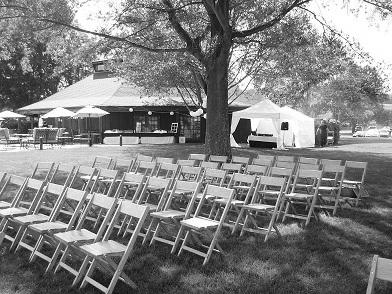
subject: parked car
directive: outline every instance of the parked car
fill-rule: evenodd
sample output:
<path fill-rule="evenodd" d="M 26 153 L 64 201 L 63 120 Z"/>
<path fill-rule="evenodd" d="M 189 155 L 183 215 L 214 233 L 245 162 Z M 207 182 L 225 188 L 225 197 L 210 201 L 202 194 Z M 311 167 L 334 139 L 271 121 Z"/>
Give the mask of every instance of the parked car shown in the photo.
<path fill-rule="evenodd" d="M 388 126 L 387 126 L 383 127 L 383 128 L 379 130 L 380 137 L 390 137 L 391 133 L 391 128 Z"/>
<path fill-rule="evenodd" d="M 355 131 L 352 136 L 355 137 L 363 137 L 365 136 L 365 132 L 362 127 L 363 126 L 356 126 L 355 129 Z"/>
<path fill-rule="evenodd" d="M 366 132 L 365 133 L 365 137 L 380 137 L 380 133 L 376 126 L 370 126 Z"/>

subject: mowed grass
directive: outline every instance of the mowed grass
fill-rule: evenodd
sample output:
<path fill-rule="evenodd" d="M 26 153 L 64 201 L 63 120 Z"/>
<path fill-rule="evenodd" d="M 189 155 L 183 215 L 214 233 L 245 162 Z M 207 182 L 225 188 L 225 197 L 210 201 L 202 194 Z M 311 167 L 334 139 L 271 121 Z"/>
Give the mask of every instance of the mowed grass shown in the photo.
<path fill-rule="evenodd" d="M 321 216 L 320 222 L 313 222 L 305 229 L 293 221 L 279 225 L 283 238 L 272 237 L 266 244 L 261 236 L 248 234 L 243 237 L 229 235 L 229 231 L 224 231 L 220 244 L 225 251 L 224 255 L 214 254 L 207 266 L 201 267 L 202 259 L 186 252 L 179 257 L 171 254 L 168 246 L 158 243 L 152 247 L 138 245 L 135 253 L 126 265 L 126 271 L 139 287 L 134 291 L 119 281 L 114 293 L 365 293 L 373 253 L 392 259 L 392 190 L 391 181 L 392 147 L 389 140 L 367 139 L 354 139 L 343 140 L 344 145 L 330 148 L 282 151 L 255 149 L 234 149 L 232 154 L 254 157 L 259 153 L 268 154 L 291 154 L 299 156 L 365 161 L 370 162 L 365 186 L 371 196 L 358 207 L 354 208 L 346 206 L 343 210 L 339 210 L 337 217 Z M 37 161 L 51 161 L 90 165 L 97 154 L 117 158 L 125 158 L 140 152 L 147 155 L 186 158 L 189 153 L 202 153 L 204 146 L 196 144 L 155 146 L 141 145 L 124 147 L 114 146 L 98 146 L 67 149 L 39 150 L 0 153 L 0 165 L 2 171 L 28 176 Z M 62 271 L 57 274 L 43 274 L 45 264 L 39 260 L 29 265 L 26 252 L 22 250 L 16 254 L 7 252 L 8 242 L 0 247 L 0 293 L 101 293 L 94 288 L 89 286 L 82 290 L 70 288 L 72 275 Z M 377 293 L 392 293 L 392 284 L 377 282 Z"/>

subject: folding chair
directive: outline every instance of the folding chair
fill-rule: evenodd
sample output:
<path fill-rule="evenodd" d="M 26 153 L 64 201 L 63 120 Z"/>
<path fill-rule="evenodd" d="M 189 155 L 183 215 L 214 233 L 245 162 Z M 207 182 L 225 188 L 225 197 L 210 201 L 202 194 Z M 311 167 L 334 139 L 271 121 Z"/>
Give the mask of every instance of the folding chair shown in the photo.
<path fill-rule="evenodd" d="M 18 197 L 23 190 L 25 182 L 26 182 L 27 178 L 25 177 L 18 176 L 14 175 L 10 175 L 6 178 L 4 172 L 2 177 L 4 182 L 0 191 L 0 199 L 2 199 L 0 202 L 0 209 L 3 208 L 7 208 L 13 206 L 17 200 Z M 5 177 L 5 182 L 4 180 Z"/>
<path fill-rule="evenodd" d="M 203 195 L 198 204 L 193 217 L 180 221 L 181 226 L 174 243 L 172 253 L 176 249 L 182 240 L 182 243 L 178 253 L 179 256 L 183 250 L 185 250 L 204 258 L 203 265 L 205 265 L 209 260 L 213 251 L 222 252 L 222 249 L 218 243 L 218 239 L 224 222 L 227 216 L 233 198 L 235 193 L 234 189 L 219 187 L 208 184 L 204 191 Z M 225 199 L 225 205 L 221 207 L 220 211 L 218 210 L 208 218 L 201 216 L 207 194 L 213 197 Z M 202 242 L 206 237 L 205 243 Z M 190 243 L 191 239 L 195 242 Z M 200 248 L 207 249 L 203 251 Z M 201 234 L 201 238 L 197 237 Z M 194 248 L 193 245 L 197 245 Z"/>
<path fill-rule="evenodd" d="M 47 255 L 48 251 L 46 250 L 41 251 L 44 244 L 56 248 L 58 242 L 54 239 L 53 234 L 71 230 L 80 216 L 85 205 L 85 201 L 89 192 L 73 189 L 68 187 L 63 194 L 63 195 L 53 212 L 49 221 L 36 224 L 31 224 L 27 226 L 16 249 L 17 252 L 22 247 L 32 252 L 31 253 L 29 262 L 33 262 L 38 257 L 49 263 L 52 261 L 51 257 Z M 62 215 L 63 209 L 68 209 L 72 208 L 72 213 L 70 217 L 69 214 Z M 32 239 L 32 245 L 29 246 L 28 239 Z M 73 203 L 72 207 L 66 204 Z"/>
<path fill-rule="evenodd" d="M 136 163 L 136 167 L 134 173 L 139 174 L 143 174 L 147 176 L 152 176 L 155 172 L 156 166 L 157 168 L 157 162 L 139 161 Z"/>
<path fill-rule="evenodd" d="M 173 179 L 177 177 L 178 171 L 180 167 L 179 165 L 171 163 L 164 163 L 160 164 L 155 174 L 155 176 L 165 178 L 169 178 Z"/>
<path fill-rule="evenodd" d="M 12 177 L 10 181 L 15 184 L 20 186 L 16 197 L 13 202 L 11 206 L 6 208 L 0 209 L 0 216 L 1 220 L 0 225 L 0 229 L 2 232 L 6 225 L 6 224 L 10 218 L 24 215 L 31 214 L 34 210 L 38 202 L 42 192 L 45 182 L 43 181 L 30 178 L 16 178 Z"/>
<path fill-rule="evenodd" d="M 193 167 L 197 165 L 197 161 L 192 159 L 193 160 L 186 159 L 188 160 L 181 159 L 179 160 L 177 160 L 177 164 L 182 167 L 183 166 L 188 166 Z"/>
<path fill-rule="evenodd" d="M 143 241 L 143 246 L 148 239 L 150 234 L 153 233 L 153 235 L 150 244 L 151 246 L 156 241 L 172 245 L 173 246 L 180 227 L 180 220 L 188 218 L 192 212 L 190 209 L 193 205 L 196 199 L 196 196 L 201 192 L 201 182 L 189 182 L 176 180 L 164 207 L 161 211 L 152 212 L 150 215 L 152 218 L 145 237 Z M 185 191 L 191 195 L 190 201 L 185 204 L 177 201 L 177 193 L 182 193 Z M 159 234 L 163 232 L 165 234 Z"/>
<path fill-rule="evenodd" d="M 271 162 L 271 166 L 274 162 L 275 160 L 275 155 L 274 155 L 258 154 L 257 159 L 260 159 L 267 160 Z"/>
<path fill-rule="evenodd" d="M 220 165 L 220 163 L 219 162 L 215 162 L 203 161 L 202 163 L 201 161 L 200 167 L 204 168 L 202 169 L 208 169 L 206 168 L 213 169 L 219 169 Z"/>
<path fill-rule="evenodd" d="M 58 244 L 52 257 L 48 257 L 51 259 L 46 269 L 46 273 L 52 269 L 61 253 L 63 251 L 61 258 L 54 272 L 56 272 L 62 267 L 75 276 L 72 286 L 73 285 L 74 287 L 79 280 L 75 279 L 79 276 L 79 271 L 66 264 L 67 257 L 74 258 L 78 251 L 74 248 L 79 244 L 86 244 L 95 242 L 101 240 L 113 214 L 117 205 L 117 197 L 109 197 L 98 193 L 94 193 L 85 208 L 74 230 L 70 230 L 65 232 L 57 233 L 53 235 L 54 239 L 58 242 Z M 92 231 L 88 230 L 88 215 L 94 215 L 97 208 L 105 212 L 106 216 L 101 224 L 99 229 L 96 233 Z"/>
<path fill-rule="evenodd" d="M 242 169 L 245 170 L 250 161 L 248 157 L 234 156 L 232 156 L 231 161 L 231 163 L 238 163 L 242 165 Z"/>
<path fill-rule="evenodd" d="M 311 164 L 316 165 L 320 163 L 318 158 L 312 158 L 302 157 L 302 156 L 298 158 L 298 163 L 309 164 Z"/>
<path fill-rule="evenodd" d="M 332 215 L 335 216 L 336 212 L 341 201 L 341 193 L 343 181 L 345 170 L 345 166 L 335 165 L 328 165 L 323 167 L 323 178 L 321 179 L 321 183 L 319 187 L 318 201 L 315 205 L 315 207 L 324 210 L 333 210 Z M 325 182 L 324 178 L 328 179 Z M 333 181 L 330 180 L 333 179 Z"/>
<path fill-rule="evenodd" d="M 134 202 L 138 204 L 144 205 L 149 207 L 149 212 L 159 211 L 162 210 L 168 197 L 169 193 L 169 189 L 171 185 L 172 179 L 165 179 L 154 177 L 148 177 L 139 198 Z M 123 230 L 125 235 L 129 232 L 133 232 L 135 224 L 133 219 L 124 219 L 121 227 L 119 231 L 119 235 Z M 147 237 L 143 230 L 143 232 L 139 232 L 140 236 Z M 147 223 L 147 227 L 143 228 L 147 231 L 149 223 Z"/>
<path fill-rule="evenodd" d="M 271 167 L 273 166 L 274 160 L 273 158 L 269 159 L 271 158 L 266 158 L 262 157 L 264 158 L 254 158 L 252 161 L 252 165 L 260 165 L 264 166 Z"/>
<path fill-rule="evenodd" d="M 201 167 L 185 166 L 181 166 L 180 171 L 179 169 L 178 177 L 176 177 L 180 180 L 191 181 L 199 181 L 199 180 L 201 177 L 203 170 Z"/>
<path fill-rule="evenodd" d="M 127 276 L 123 273 L 123 269 L 130 256 L 133 252 L 137 237 L 141 229 L 150 209 L 146 206 L 138 205 L 127 200 L 122 200 L 119 205 L 102 240 L 96 243 L 80 246 L 80 250 L 87 255 L 83 262 L 82 268 L 89 266 L 81 284 L 81 288 L 85 287 L 88 283 L 107 294 L 111 294 L 119 278 L 121 280 L 133 288 L 136 288 L 136 284 Z M 135 229 L 128 242 L 127 246 L 109 239 L 116 222 L 120 219 L 120 215 L 124 215 L 125 217 L 135 219 Z M 110 274 L 111 278 L 109 285 L 106 288 L 101 282 L 93 279 L 93 274 L 96 269 L 102 271 L 103 273 Z M 119 264 L 115 262 L 115 257 L 120 258 Z"/>
<path fill-rule="evenodd" d="M 269 168 L 268 166 L 258 165 L 257 165 L 252 164 L 247 166 L 244 173 L 246 174 L 255 175 L 267 175 Z"/>
<path fill-rule="evenodd" d="M 208 159 L 208 161 L 213 162 L 217 162 L 221 164 L 223 163 L 227 163 L 228 161 L 228 156 L 211 155 L 210 155 Z"/>
<path fill-rule="evenodd" d="M 245 217 L 244 223 L 243 223 L 240 235 L 241 237 L 245 232 L 260 233 L 265 233 L 265 242 L 267 241 L 270 233 L 272 232 L 276 233 L 281 238 L 278 228 L 275 223 L 277 219 L 281 201 L 286 185 L 286 179 L 282 177 L 283 178 L 264 176 L 260 176 L 257 184 L 257 188 L 254 193 L 250 203 L 242 206 L 240 215 Z M 270 194 L 272 190 L 277 192 L 277 196 L 274 204 L 266 204 L 261 201 L 265 197 L 261 194 L 265 191 Z M 261 226 L 259 219 L 269 217 L 268 227 Z M 234 231 L 236 230 L 242 218 L 238 218 Z M 253 228 L 250 226 L 253 225 Z"/>
<path fill-rule="evenodd" d="M 109 169 L 113 168 L 115 163 L 112 158 L 104 156 L 96 156 L 94 159 L 93 163 L 92 163 L 91 167 L 96 168 L 100 168 Z"/>
<path fill-rule="evenodd" d="M 367 170 L 367 162 L 346 161 L 345 166 L 345 178 L 343 179 L 343 183 L 342 188 L 351 190 L 354 193 L 355 197 L 344 197 L 347 203 L 351 204 L 353 201 L 356 207 L 357 206 L 362 197 L 368 196 L 368 192 L 366 190 L 364 186 L 365 177 Z"/>
<path fill-rule="evenodd" d="M 176 160 L 175 158 L 163 157 L 156 157 L 155 160 L 156 163 L 157 161 L 158 165 L 159 165 L 163 163 L 169 163 L 173 164 L 177 161 Z"/>
<path fill-rule="evenodd" d="M 53 162 L 38 162 L 35 166 L 32 173 L 30 177 L 34 179 L 36 179 L 44 181 L 48 181 L 50 177 L 52 171 L 55 165 L 55 163 Z"/>
<path fill-rule="evenodd" d="M 45 187 L 39 200 L 34 210 L 31 214 L 16 217 L 9 219 L 5 225 L 5 227 L 0 234 L 0 245 L 4 239 L 9 240 L 11 243 L 9 250 L 12 251 L 15 249 L 19 242 L 28 225 L 49 221 L 54 212 L 57 205 L 61 199 L 65 190 L 66 190 L 66 186 L 62 186 L 57 184 L 52 183 L 48 183 Z"/>
<path fill-rule="evenodd" d="M 208 156 L 205 154 L 189 154 L 188 159 L 191 160 L 196 160 L 197 162 L 197 166 L 200 166 L 201 163 L 206 161 Z"/>
<path fill-rule="evenodd" d="M 318 191 L 321 181 L 323 170 L 313 170 L 299 169 L 296 174 L 290 193 L 284 194 L 283 199 L 286 206 L 283 218 L 283 223 L 287 217 L 305 220 L 305 226 L 308 225 L 312 216 L 317 217 L 314 212 L 314 206 L 317 200 Z M 305 188 L 301 185 L 297 185 L 303 182 L 305 183 L 309 183 L 312 185 L 312 189 Z M 305 206 L 305 209 L 303 213 L 299 212 L 298 211 L 295 206 L 301 206 Z M 290 208 L 292 211 L 290 214 Z"/>
<path fill-rule="evenodd" d="M 59 163 L 55 168 L 49 180 L 50 183 L 61 184 L 59 185 L 67 186 L 69 185 L 72 179 L 74 171 L 76 167 L 74 165 L 62 163 Z"/>
<path fill-rule="evenodd" d="M 366 294 L 372 294 L 374 293 L 375 283 L 376 279 L 384 280 L 385 281 L 392 282 L 392 260 L 390 259 L 382 258 L 375 254 L 372 261 L 372 265 L 369 277 L 367 289 Z"/>

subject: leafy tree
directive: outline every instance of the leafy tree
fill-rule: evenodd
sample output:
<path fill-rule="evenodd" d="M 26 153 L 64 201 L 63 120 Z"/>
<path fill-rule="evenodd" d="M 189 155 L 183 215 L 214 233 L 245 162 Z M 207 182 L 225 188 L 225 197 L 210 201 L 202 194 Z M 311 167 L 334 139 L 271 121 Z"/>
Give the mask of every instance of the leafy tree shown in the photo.
<path fill-rule="evenodd" d="M 229 96 L 228 92 L 230 76 L 230 60 L 236 57 L 235 51 L 254 47 L 264 43 L 265 34 L 274 28 L 279 28 L 287 17 L 299 9 L 303 9 L 311 0 L 283 0 L 275 1 L 257 0 L 250 1 L 232 0 L 228 1 L 212 0 L 193 1 L 189 0 L 153 0 L 149 1 L 135 0 L 124 1 L 122 7 L 116 11 L 114 19 L 116 24 L 112 31 L 91 32 L 80 28 L 72 23 L 72 13 L 68 13 L 68 3 L 64 0 L 55 1 L 23 0 L 0 0 L 0 7 L 7 9 L 8 17 L 15 17 L 38 20 L 43 28 L 49 24 L 66 26 L 84 32 L 106 38 L 112 42 L 113 47 L 132 48 L 143 50 L 153 53 L 166 53 L 160 57 L 164 58 L 171 53 L 186 59 L 188 64 L 196 64 L 195 69 L 200 68 L 202 72 L 195 72 L 197 80 L 207 97 L 207 115 L 206 152 L 212 154 L 230 154 L 229 133 L 229 123 L 227 115 Z M 368 3 L 376 5 L 384 11 L 392 8 L 388 0 L 362 0 Z M 260 54 L 254 54 L 253 59 L 260 58 Z"/>

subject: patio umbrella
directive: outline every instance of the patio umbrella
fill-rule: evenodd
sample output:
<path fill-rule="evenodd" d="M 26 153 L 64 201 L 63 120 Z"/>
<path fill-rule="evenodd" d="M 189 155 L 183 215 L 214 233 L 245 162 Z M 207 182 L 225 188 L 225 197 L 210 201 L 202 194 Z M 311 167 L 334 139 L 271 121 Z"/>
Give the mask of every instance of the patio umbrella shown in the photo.
<path fill-rule="evenodd" d="M 71 117 L 75 115 L 75 113 L 62 107 L 58 107 L 54 109 L 53 109 L 47 113 L 43 115 L 42 114 L 42 118 L 62 118 Z"/>
<path fill-rule="evenodd" d="M 9 118 L 17 118 L 15 119 L 21 118 L 25 118 L 25 116 L 11 111 L 6 110 L 8 111 L 4 111 L 0 113 L 0 118 L 4 118 L 2 119 Z"/>

